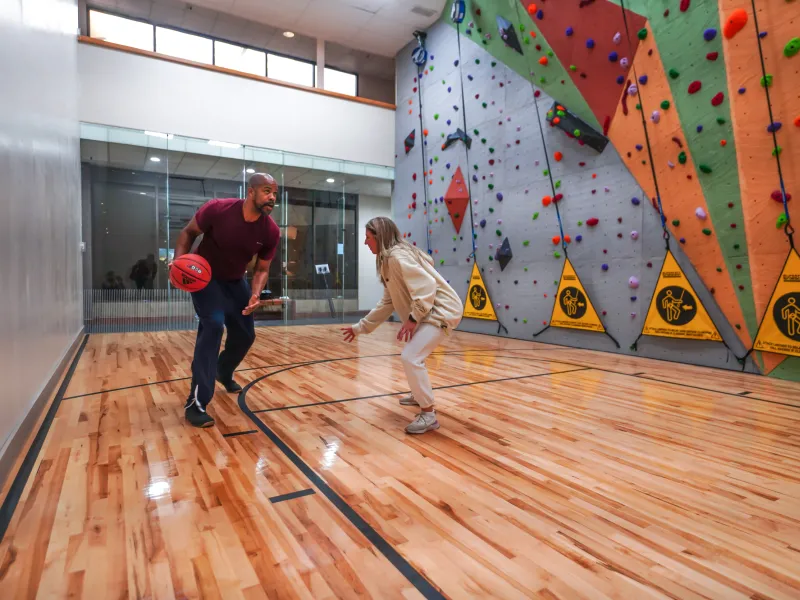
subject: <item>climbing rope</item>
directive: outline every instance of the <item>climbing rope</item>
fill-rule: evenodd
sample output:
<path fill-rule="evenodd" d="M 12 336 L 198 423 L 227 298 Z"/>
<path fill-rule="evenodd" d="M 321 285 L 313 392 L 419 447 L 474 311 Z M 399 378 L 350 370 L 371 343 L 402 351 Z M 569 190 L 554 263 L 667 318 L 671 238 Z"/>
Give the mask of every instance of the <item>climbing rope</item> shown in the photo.
<path fill-rule="evenodd" d="M 635 66 L 635 56 L 631 39 L 631 33 L 629 28 L 624 0 L 620 0 L 620 4 L 629 50 L 634 83 L 636 86 L 639 109 L 651 170 L 661 222 L 666 248 L 669 251 L 669 243 L 670 235 L 666 225 L 666 217 L 664 213 L 662 203 L 655 166 L 653 154 L 648 131 L 646 123 L 644 106 L 638 77 Z M 622 93 L 628 93 L 627 89 Z"/>
<path fill-rule="evenodd" d="M 426 147 L 423 123 L 422 80 L 422 65 L 417 65 L 418 72 L 417 83 L 419 110 L 420 136 L 420 146 L 422 158 L 423 174 L 424 207 L 425 219 L 425 224 L 427 251 L 429 255 L 432 255 L 432 251 L 430 239 L 430 231 L 428 213 L 430 209 L 429 205 L 428 190 L 427 165 L 425 148 Z"/>
<path fill-rule="evenodd" d="M 769 83 L 766 71 L 757 14 L 757 10 L 755 4 L 755 0 L 751 0 L 754 24 L 756 32 L 756 40 L 758 45 L 763 86 L 765 92 L 773 140 L 774 150 L 776 161 L 785 219 L 784 231 L 789 241 L 791 248 L 795 248 L 793 240 L 794 229 L 791 225 L 787 201 L 787 197 L 781 164 L 780 155 L 780 148 L 777 141 L 777 132 L 773 124 L 775 123 L 772 111 L 772 107 L 769 90 Z"/>

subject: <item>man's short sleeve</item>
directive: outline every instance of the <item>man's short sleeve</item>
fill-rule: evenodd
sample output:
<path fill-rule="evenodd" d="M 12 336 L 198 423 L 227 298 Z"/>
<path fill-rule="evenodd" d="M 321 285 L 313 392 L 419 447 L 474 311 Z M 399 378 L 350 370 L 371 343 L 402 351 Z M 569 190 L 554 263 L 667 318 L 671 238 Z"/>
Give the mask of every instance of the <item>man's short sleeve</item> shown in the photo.
<path fill-rule="evenodd" d="M 219 201 L 216 199 L 212 199 L 204 204 L 198 211 L 195 216 L 195 219 L 200 230 L 204 232 L 208 231 L 213 221 L 219 210 Z"/>
<path fill-rule="evenodd" d="M 261 249 L 258 253 L 258 259 L 267 260 L 271 261 L 274 257 L 276 253 L 280 236 L 280 229 L 273 219 L 270 216 L 268 222 L 269 223 L 267 235 L 267 238 Z"/>

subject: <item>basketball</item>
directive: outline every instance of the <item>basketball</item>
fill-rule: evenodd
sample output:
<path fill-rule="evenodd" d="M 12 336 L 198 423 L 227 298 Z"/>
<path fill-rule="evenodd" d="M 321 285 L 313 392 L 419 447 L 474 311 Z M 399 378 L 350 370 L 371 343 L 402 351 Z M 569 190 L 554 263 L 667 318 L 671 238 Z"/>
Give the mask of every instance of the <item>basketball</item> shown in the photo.
<path fill-rule="evenodd" d="M 171 283 L 177 288 L 189 292 L 197 292 L 205 288 L 211 279 L 211 269 L 206 259 L 199 255 L 195 254 L 184 254 L 173 261 L 170 270 L 169 275 Z"/>

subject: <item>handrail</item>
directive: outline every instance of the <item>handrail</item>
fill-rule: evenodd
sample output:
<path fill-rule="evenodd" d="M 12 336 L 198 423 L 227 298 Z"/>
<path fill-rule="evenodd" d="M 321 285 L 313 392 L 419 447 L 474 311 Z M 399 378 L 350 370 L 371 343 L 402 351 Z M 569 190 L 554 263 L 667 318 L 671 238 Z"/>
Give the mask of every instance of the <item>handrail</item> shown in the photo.
<path fill-rule="evenodd" d="M 122 45 L 82 35 L 78 35 L 78 42 L 81 43 L 166 61 L 182 65 L 234 76 L 302 91 L 327 96 L 358 103 L 391 110 L 396 110 L 396 105 L 370 99 L 350 96 L 327 90 L 295 84 L 213 65 L 209 65 L 163 54 Z"/>

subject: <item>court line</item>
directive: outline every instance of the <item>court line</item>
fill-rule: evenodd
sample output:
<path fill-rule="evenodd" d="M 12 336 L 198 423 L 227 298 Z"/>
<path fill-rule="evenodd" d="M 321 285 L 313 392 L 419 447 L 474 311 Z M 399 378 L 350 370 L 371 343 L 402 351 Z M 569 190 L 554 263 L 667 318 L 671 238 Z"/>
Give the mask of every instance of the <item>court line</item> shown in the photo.
<path fill-rule="evenodd" d="M 58 390 L 56 395 L 45 416 L 33 441 L 27 452 L 22 464 L 17 472 L 0 509 L 0 544 L 2 542 L 28 480 L 51 426 L 60 405 L 89 338 L 89 334 L 85 334 L 83 339 Z"/>
<path fill-rule="evenodd" d="M 150 382 L 148 382 L 115 388 L 94 391 L 65 397 L 61 400 L 71 400 L 106 393 L 110 393 L 132 389 L 182 381 L 190 380 L 191 376 L 177 378 Z M 242 373 L 255 370 L 316 364 L 321 361 L 299 361 L 301 362 L 285 363 L 237 369 L 234 373 Z M 456 351 L 451 351 L 433 352 L 432 355 L 458 354 L 463 353 L 494 350 L 491 348 L 478 348 Z M 391 353 L 387 354 L 382 354 L 346 357 L 340 360 L 351 359 L 381 357 L 400 356 L 400 353 Z M 550 349 L 523 348 L 517 349 L 502 349 L 512 351 L 542 351 Z"/>
<path fill-rule="evenodd" d="M 252 411 L 255 414 L 302 408 L 312 407 L 353 401 L 386 397 L 391 397 L 404 394 L 408 394 L 410 390 L 400 391 L 400 392 L 377 394 L 366 396 L 325 401 L 300 405 L 283 406 Z M 504 378 L 489 380 L 476 381 L 474 382 L 433 387 L 434 390 L 441 390 L 485 384 L 526 379 L 570 373 L 592 370 L 591 366 L 570 370 L 535 374 Z M 521 357 L 498 357 L 501 358 L 523 358 Z"/>
<path fill-rule="evenodd" d="M 269 501 L 273 504 L 306 496 L 316 494 L 315 490 L 308 488 L 310 489 L 301 490 L 269 498 Z"/>
<path fill-rule="evenodd" d="M 390 562 L 427 600 L 445 600 L 445 596 L 407 561 L 402 555 L 365 520 L 334 490 L 260 418 L 252 412 L 246 402 L 247 391 L 256 383 L 275 374 L 271 373 L 248 383 L 239 394 L 238 403 L 241 410 L 283 453 L 340 512 Z"/>
<path fill-rule="evenodd" d="M 257 433 L 257 430 L 246 430 L 248 431 L 243 431 L 227 433 L 222 435 L 223 438 L 231 438 L 254 433 Z"/>

